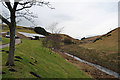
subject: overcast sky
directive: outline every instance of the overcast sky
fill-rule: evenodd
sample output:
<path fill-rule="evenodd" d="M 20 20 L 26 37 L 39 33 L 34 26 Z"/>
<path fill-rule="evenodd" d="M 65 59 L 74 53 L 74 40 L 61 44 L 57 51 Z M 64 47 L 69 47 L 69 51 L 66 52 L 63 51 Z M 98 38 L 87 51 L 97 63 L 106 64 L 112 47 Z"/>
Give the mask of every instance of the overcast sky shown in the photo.
<path fill-rule="evenodd" d="M 45 1 L 50 1 L 52 5 L 52 6 L 56 9 L 52 10 L 45 6 L 41 7 L 34 7 L 31 9 L 34 13 L 34 14 L 38 16 L 37 20 L 36 18 L 35 20 L 35 24 L 38 25 L 43 26 L 41 27 L 46 27 L 52 24 L 53 23 L 57 22 L 59 23 L 58 27 L 64 27 L 64 29 L 63 33 L 66 34 L 67 34 L 75 38 L 79 38 L 91 36 L 97 35 L 101 35 L 106 33 L 111 30 L 117 27 L 118 27 L 118 0 L 47 0 Z M 23 22 L 18 23 L 25 26 L 31 26 L 33 25 L 29 23 L 24 21 L 25 22 L 21 21 Z"/>

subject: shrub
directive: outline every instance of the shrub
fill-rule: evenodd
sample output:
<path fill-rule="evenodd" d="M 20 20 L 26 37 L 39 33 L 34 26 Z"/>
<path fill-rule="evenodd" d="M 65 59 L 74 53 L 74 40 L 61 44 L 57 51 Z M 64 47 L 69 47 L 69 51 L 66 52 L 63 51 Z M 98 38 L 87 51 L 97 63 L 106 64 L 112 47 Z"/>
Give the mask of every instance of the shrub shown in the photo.
<path fill-rule="evenodd" d="M 111 34 L 110 34 L 105 37 L 107 37 L 111 36 Z"/>
<path fill-rule="evenodd" d="M 40 27 L 35 27 L 34 30 L 37 34 L 39 34 L 43 35 L 48 36 L 49 34 L 44 28 Z"/>
<path fill-rule="evenodd" d="M 51 36 L 46 36 L 46 38 L 42 41 L 43 47 L 47 47 L 56 49 L 60 49 L 61 45 L 61 37 L 58 35 L 49 35 Z"/>
<path fill-rule="evenodd" d="M 93 42 L 93 43 L 97 41 L 98 40 L 102 40 L 102 38 L 100 37 L 98 38 L 96 38 Z"/>
<path fill-rule="evenodd" d="M 82 38 L 80 39 L 83 40 L 86 38 L 84 37 Z"/>
<path fill-rule="evenodd" d="M 66 44 L 72 44 L 73 43 L 71 39 L 67 38 L 65 38 L 63 42 Z"/>

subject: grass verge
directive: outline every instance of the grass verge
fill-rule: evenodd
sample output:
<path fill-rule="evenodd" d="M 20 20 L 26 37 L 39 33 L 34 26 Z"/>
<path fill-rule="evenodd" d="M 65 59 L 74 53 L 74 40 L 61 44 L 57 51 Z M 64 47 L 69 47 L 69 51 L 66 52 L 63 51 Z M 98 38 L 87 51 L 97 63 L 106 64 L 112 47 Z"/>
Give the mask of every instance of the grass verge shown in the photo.
<path fill-rule="evenodd" d="M 2 45 L 9 43 L 10 39 L 8 38 L 2 37 Z"/>
<path fill-rule="evenodd" d="M 1 49 L 3 50 L 2 55 L 2 65 L 3 73 L 6 73 L 2 75 L 4 79 L 5 78 L 36 78 L 36 76 L 30 73 L 34 73 L 40 77 L 45 78 L 90 78 L 89 76 L 80 70 L 78 68 L 67 62 L 60 56 L 56 53 L 50 52 L 47 48 L 43 48 L 41 47 L 41 43 L 40 41 L 32 40 L 27 40 L 23 39 L 21 44 L 16 45 L 15 56 L 15 65 L 17 65 L 13 67 L 9 67 L 5 66 L 5 64 L 7 60 L 8 54 L 6 52 L 8 51 L 8 47 Z M 11 72 L 11 69 L 15 69 L 13 70 Z"/>

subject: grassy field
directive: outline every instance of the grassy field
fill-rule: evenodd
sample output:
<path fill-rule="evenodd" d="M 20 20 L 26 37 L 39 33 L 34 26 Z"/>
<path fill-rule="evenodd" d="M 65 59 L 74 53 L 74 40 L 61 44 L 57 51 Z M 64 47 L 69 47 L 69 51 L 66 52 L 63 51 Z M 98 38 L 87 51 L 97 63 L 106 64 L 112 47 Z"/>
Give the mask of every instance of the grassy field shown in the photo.
<path fill-rule="evenodd" d="M 43 48 L 41 47 L 41 43 L 40 41 L 32 40 L 27 40 L 23 39 L 21 44 L 16 45 L 15 56 L 18 56 L 16 57 L 15 58 L 15 65 L 17 65 L 13 67 L 9 67 L 5 66 L 5 64 L 7 60 L 8 54 L 5 52 L 8 51 L 8 47 L 1 49 L 3 50 L 2 57 L 2 68 L 4 73 L 6 73 L 7 74 L 3 74 L 3 78 L 34 78 L 36 77 L 29 72 L 34 73 L 40 77 L 45 78 L 89 78 L 89 76 L 80 70 L 76 67 L 66 61 L 60 56 L 59 55 L 59 54 L 51 52 L 50 54 L 50 52 L 47 48 Z M 15 70 L 15 72 L 8 71 L 11 69 L 11 68 Z M 17 58 L 20 57 L 19 59 Z"/>
<path fill-rule="evenodd" d="M 18 29 L 20 30 L 16 29 L 16 32 L 20 32 L 31 33 L 37 33 L 32 30 L 22 29 L 24 30 L 20 29 L 22 30 Z"/>
<path fill-rule="evenodd" d="M 32 31 L 31 28 L 27 27 L 20 26 L 16 26 L 16 32 L 22 32 L 31 33 L 35 33 L 33 29 Z M 1 32 L 9 32 L 9 29 L 5 24 L 2 28 Z"/>
<path fill-rule="evenodd" d="M 10 38 L 9 40 L 9 38 L 2 37 L 2 43 L 1 41 L 2 45 L 9 43 Z"/>
<path fill-rule="evenodd" d="M 118 52 L 118 43 L 120 40 L 118 37 L 118 32 L 120 31 L 120 27 L 118 28 L 115 29 L 115 30 L 108 34 L 104 36 L 102 36 L 100 40 L 98 40 L 95 42 L 94 43 L 92 42 L 85 44 L 79 46 L 81 46 L 87 48 L 95 49 L 100 50 L 107 51 L 111 51 Z"/>
<path fill-rule="evenodd" d="M 22 29 L 16 29 L 16 32 L 21 32 L 32 33 L 36 33 L 32 30 Z M 9 32 L 9 30 L 6 30 L 2 29 L 1 32 Z"/>
<path fill-rule="evenodd" d="M 120 28 L 118 28 L 116 29 L 110 33 L 104 36 L 102 36 L 100 40 L 98 40 L 95 42 L 94 43 L 92 42 L 84 44 L 76 45 L 77 44 L 71 45 L 66 45 L 63 47 L 63 51 L 64 49 L 65 51 L 81 58 L 94 63 L 97 64 L 101 65 L 105 67 L 115 71 L 118 72 L 119 72 L 120 68 L 118 66 L 118 43 L 120 40 L 119 38 L 118 40 L 118 31 L 120 31 Z"/>

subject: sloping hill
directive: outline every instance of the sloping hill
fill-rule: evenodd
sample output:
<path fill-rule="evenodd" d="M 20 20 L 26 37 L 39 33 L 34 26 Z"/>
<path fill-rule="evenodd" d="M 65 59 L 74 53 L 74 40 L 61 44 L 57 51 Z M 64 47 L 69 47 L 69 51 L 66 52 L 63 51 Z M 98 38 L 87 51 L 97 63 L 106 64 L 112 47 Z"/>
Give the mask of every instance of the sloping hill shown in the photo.
<path fill-rule="evenodd" d="M 94 36 L 85 38 L 82 40 L 80 40 L 84 42 L 82 43 L 87 43 L 92 42 L 97 38 L 102 37 L 100 36 Z"/>
<path fill-rule="evenodd" d="M 17 66 L 9 67 L 5 66 L 6 60 L 7 62 L 8 53 L 8 49 L 7 47 L 2 49 L 3 53 L 2 51 L 2 73 L 3 78 L 88 78 L 90 77 L 76 67 L 66 61 L 60 56 L 56 53 L 52 52 L 48 49 L 47 48 L 43 48 L 40 41 L 36 40 L 28 40 L 24 39 L 21 41 L 23 42 L 18 45 L 16 45 L 15 56 L 15 65 Z"/>
<path fill-rule="evenodd" d="M 62 37 L 62 41 L 63 40 L 66 38 L 70 39 L 73 43 L 78 44 L 82 43 L 84 41 L 81 41 L 77 39 L 75 39 L 70 36 L 66 34 L 58 34 Z"/>
<path fill-rule="evenodd" d="M 31 33 L 35 33 L 33 29 L 34 28 L 21 26 L 16 26 L 16 32 L 22 32 Z M 0 26 L 2 26 L 2 30 L 0 31 L 5 32 L 9 32 L 9 27 L 6 25 L 1 25 L 0 23 Z"/>
<path fill-rule="evenodd" d="M 118 28 L 117 28 L 109 32 L 108 33 L 98 37 L 97 35 L 97 38 L 95 37 L 90 38 L 95 40 L 87 43 L 82 42 L 84 43 L 83 44 L 75 45 L 77 44 L 71 45 L 66 45 L 63 47 L 63 51 L 64 50 L 69 53 L 71 53 L 71 54 L 81 58 L 82 59 L 86 60 L 93 63 L 98 64 L 102 66 L 117 72 L 120 73 L 119 69 L 120 71 L 120 68 L 118 66 L 118 61 L 119 63 L 118 57 L 119 59 L 118 52 L 118 43 L 120 42 L 120 38 L 118 38 L 118 36 L 120 37 L 120 35 L 118 35 L 119 30 L 120 32 L 120 27 Z"/>
<path fill-rule="evenodd" d="M 33 28 L 29 27 L 20 26 L 16 26 L 16 32 L 21 32 L 32 33 L 36 33 Z M 67 38 L 71 39 L 74 43 L 78 43 L 78 44 L 82 42 L 83 41 L 78 40 L 73 38 L 68 35 L 64 34 L 57 34 L 60 35 L 62 38 L 63 41 L 66 37 Z M 0 26 L 2 26 L 2 32 L 9 32 L 9 29 L 7 25 L 1 25 L 0 23 Z M 52 33 L 46 32 L 50 34 Z M 44 27 L 43 29 L 45 30 Z M 41 28 L 41 30 L 42 30 L 42 29 Z"/>
<path fill-rule="evenodd" d="M 81 45 L 79 46 L 82 46 L 86 48 L 90 48 L 93 49 L 91 48 L 96 49 L 108 51 L 118 51 L 118 39 L 119 39 L 120 42 L 120 38 L 118 38 L 118 34 L 119 30 L 120 32 L 120 27 L 117 28 L 109 32 L 108 33 L 101 36 L 97 36 L 97 37 L 98 38 L 94 37 L 94 41 L 92 42 Z"/>

